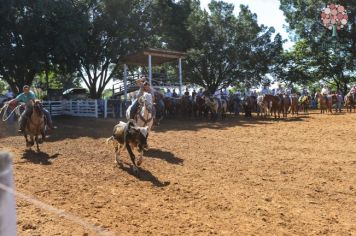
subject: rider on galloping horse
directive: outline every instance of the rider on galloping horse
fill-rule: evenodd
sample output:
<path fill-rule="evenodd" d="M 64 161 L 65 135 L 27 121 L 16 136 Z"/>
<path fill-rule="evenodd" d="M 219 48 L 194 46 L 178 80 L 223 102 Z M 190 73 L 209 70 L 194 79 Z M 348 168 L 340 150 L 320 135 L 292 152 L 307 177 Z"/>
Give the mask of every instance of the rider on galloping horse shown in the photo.
<path fill-rule="evenodd" d="M 150 93 L 152 96 L 152 100 L 154 103 L 155 95 L 154 97 L 155 92 L 154 88 L 152 88 L 148 82 L 143 78 L 139 79 L 136 82 L 140 88 L 137 94 L 136 99 L 133 103 L 131 107 L 130 114 L 130 119 L 134 119 L 137 114 L 139 106 L 139 102 L 138 101 L 140 98 L 144 93 L 145 92 Z M 153 116 L 155 115 L 154 113 Z"/>
<path fill-rule="evenodd" d="M 26 104 L 24 112 L 20 115 L 19 121 L 20 127 L 18 131 L 19 133 L 23 133 L 28 119 L 31 116 L 32 112 L 32 107 L 26 105 L 31 101 L 35 101 L 36 97 L 34 93 L 30 90 L 30 86 L 26 85 L 23 88 L 23 93 L 20 94 L 15 98 L 10 101 L 10 105 L 11 103 L 13 104 L 19 102 L 24 103 Z M 48 128 L 52 129 L 54 128 L 50 114 L 44 107 L 42 111 L 44 113 Z"/>

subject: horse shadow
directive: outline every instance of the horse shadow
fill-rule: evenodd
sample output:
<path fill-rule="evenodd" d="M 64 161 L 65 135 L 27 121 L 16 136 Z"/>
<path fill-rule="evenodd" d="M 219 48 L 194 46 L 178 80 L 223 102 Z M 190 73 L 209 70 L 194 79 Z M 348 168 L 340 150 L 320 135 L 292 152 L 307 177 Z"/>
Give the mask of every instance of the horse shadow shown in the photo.
<path fill-rule="evenodd" d="M 157 187 L 165 187 L 169 185 L 171 183 L 168 181 L 161 181 L 149 171 L 141 168 L 142 167 L 137 168 L 139 169 L 138 173 L 135 173 L 133 170 L 131 165 L 125 162 L 123 163 L 121 163 L 117 166 L 121 169 L 125 171 L 136 178 L 141 181 L 148 181 L 152 183 L 152 185 L 156 186 Z"/>
<path fill-rule="evenodd" d="M 61 154 L 57 153 L 51 156 L 48 155 L 48 154 L 41 151 L 37 152 L 31 149 L 29 149 L 25 151 L 21 159 L 26 159 L 26 160 L 35 164 L 47 165 L 51 165 L 53 163 L 49 160 L 51 159 L 55 159 Z"/>
<path fill-rule="evenodd" d="M 164 151 L 157 149 L 149 149 L 148 151 L 144 152 L 144 156 L 147 157 L 161 159 L 171 164 L 179 165 L 183 165 L 184 160 L 178 157 L 177 157 L 172 153 L 168 151 Z"/>

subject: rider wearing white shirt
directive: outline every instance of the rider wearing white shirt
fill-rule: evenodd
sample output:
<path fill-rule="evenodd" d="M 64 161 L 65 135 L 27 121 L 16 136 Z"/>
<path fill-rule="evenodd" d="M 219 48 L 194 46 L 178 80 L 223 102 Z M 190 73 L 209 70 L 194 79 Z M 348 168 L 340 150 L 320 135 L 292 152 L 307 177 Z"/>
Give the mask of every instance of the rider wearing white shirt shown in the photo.
<path fill-rule="evenodd" d="M 326 86 L 322 88 L 321 93 L 323 95 L 329 95 L 329 91 L 328 86 L 327 88 Z"/>

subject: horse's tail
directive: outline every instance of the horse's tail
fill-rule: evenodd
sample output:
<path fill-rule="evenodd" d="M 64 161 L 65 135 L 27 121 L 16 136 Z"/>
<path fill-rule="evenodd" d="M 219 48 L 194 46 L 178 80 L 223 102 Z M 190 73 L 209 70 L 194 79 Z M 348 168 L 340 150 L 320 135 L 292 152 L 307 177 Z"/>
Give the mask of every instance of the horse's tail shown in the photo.
<path fill-rule="evenodd" d="M 110 141 L 111 143 L 114 139 L 114 136 L 112 136 L 107 139 L 106 140 L 105 144 L 106 142 L 106 145 L 108 145 Z"/>

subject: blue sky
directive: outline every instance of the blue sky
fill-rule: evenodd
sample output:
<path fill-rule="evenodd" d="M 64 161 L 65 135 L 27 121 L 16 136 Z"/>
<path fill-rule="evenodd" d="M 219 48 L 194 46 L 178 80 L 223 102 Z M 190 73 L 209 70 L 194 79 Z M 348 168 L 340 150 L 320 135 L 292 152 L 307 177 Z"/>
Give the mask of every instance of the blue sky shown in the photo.
<path fill-rule="evenodd" d="M 267 26 L 273 26 L 277 32 L 281 34 L 284 39 L 289 39 L 288 34 L 282 26 L 287 24 L 284 17 L 283 13 L 279 8 L 280 5 L 279 0 L 223 0 L 226 2 L 231 3 L 235 5 L 235 15 L 237 15 L 239 11 L 239 4 L 248 5 L 252 12 L 257 14 L 258 23 L 263 24 Z M 200 0 L 202 8 L 208 9 L 208 5 L 210 2 L 210 0 Z M 294 44 L 289 41 L 284 44 L 284 48 L 288 49 Z"/>

